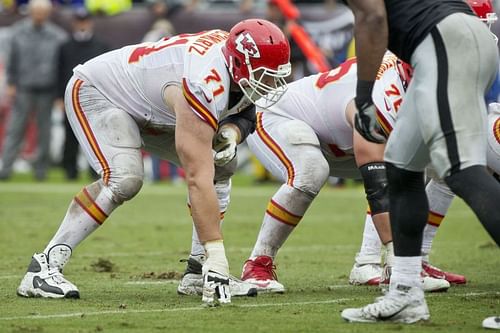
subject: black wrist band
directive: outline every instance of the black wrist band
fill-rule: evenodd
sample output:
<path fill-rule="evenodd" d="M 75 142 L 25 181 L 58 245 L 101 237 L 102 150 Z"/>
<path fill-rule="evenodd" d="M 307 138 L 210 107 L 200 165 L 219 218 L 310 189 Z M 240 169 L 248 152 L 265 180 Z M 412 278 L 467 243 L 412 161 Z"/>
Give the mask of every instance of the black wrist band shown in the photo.
<path fill-rule="evenodd" d="M 375 81 L 372 81 L 358 80 L 356 88 L 356 97 L 355 101 L 358 108 L 362 105 L 366 104 L 367 103 L 371 104 L 372 102 L 372 93 Z"/>

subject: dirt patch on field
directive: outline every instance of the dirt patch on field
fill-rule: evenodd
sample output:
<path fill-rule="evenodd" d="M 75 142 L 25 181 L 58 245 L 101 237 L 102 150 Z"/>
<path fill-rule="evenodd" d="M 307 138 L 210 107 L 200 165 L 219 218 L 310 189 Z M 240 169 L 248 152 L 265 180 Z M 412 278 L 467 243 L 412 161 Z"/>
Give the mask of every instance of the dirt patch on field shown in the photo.
<path fill-rule="evenodd" d="M 107 259 L 99 258 L 97 261 L 92 263 L 91 266 L 94 271 L 99 272 L 114 272 L 117 270 L 117 266 L 109 260 Z"/>

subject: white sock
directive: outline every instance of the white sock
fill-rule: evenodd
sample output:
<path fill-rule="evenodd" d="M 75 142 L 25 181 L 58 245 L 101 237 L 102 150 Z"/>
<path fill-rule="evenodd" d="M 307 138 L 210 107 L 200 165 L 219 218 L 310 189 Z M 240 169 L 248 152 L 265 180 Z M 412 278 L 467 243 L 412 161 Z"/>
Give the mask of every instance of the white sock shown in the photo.
<path fill-rule="evenodd" d="M 422 268 L 422 256 L 408 257 L 404 257 L 394 256 L 394 264 L 392 267 L 392 272 L 390 284 L 390 290 L 395 290 L 398 284 L 401 284 L 406 286 L 415 287 L 422 289 L 422 280 L 420 275 Z"/>
<path fill-rule="evenodd" d="M 370 263 L 381 263 L 381 250 L 382 244 L 380 240 L 379 236 L 376 230 L 370 213 L 366 213 L 365 222 L 362 241 L 361 247 L 359 252 L 356 256 L 356 263 L 359 265 Z"/>
<path fill-rule="evenodd" d="M 200 241 L 195 227 L 193 223 L 192 232 L 192 240 L 191 251 L 190 256 L 194 256 L 205 255 L 205 249 L 203 245 Z"/>
<path fill-rule="evenodd" d="M 394 264 L 394 260 L 395 256 L 394 254 L 393 241 L 389 242 L 385 245 L 386 251 L 385 262 L 387 265 L 392 267 Z"/>
<path fill-rule="evenodd" d="M 222 240 L 217 240 L 215 241 L 209 241 L 204 244 L 205 249 L 207 256 L 207 258 L 203 267 L 203 272 L 205 273 L 209 270 L 211 270 L 226 276 L 229 275 L 229 265 L 225 253 L 224 245 Z"/>
<path fill-rule="evenodd" d="M 249 259 L 254 259 L 259 256 L 265 255 L 274 259 L 279 249 L 283 244 L 299 222 L 314 198 L 313 197 L 284 183 L 269 202 L 257 240 L 251 255 Z"/>
<path fill-rule="evenodd" d="M 76 246 L 88 236 L 102 224 L 116 207 L 120 205 L 111 199 L 112 195 L 109 189 L 102 185 L 101 181 L 97 181 L 83 188 L 75 197 L 72 201 L 59 228 L 43 252 L 48 254 L 49 250 L 54 246 L 58 244 L 65 244 L 74 250 Z"/>
<path fill-rule="evenodd" d="M 192 243 L 190 256 L 192 257 L 199 256 L 205 256 L 206 254 L 204 245 L 200 242 L 194 223 L 193 222 L 192 235 Z M 220 223 L 220 228 L 222 228 L 223 221 L 221 218 Z M 221 213 L 222 218 L 224 213 Z"/>
<path fill-rule="evenodd" d="M 437 232 L 438 228 L 438 226 L 432 225 L 428 223 L 424 229 L 423 235 L 422 246 L 421 250 L 422 254 L 426 256 L 428 262 L 428 256 L 431 250 L 433 240 Z"/>
<path fill-rule="evenodd" d="M 445 216 L 451 204 L 454 197 L 454 194 L 442 180 L 431 179 L 431 181 L 427 184 L 426 189 L 429 205 L 429 211 L 428 222 L 424 230 L 422 245 L 422 253 L 429 254 L 431 250 L 433 240 L 441 223 Z"/>

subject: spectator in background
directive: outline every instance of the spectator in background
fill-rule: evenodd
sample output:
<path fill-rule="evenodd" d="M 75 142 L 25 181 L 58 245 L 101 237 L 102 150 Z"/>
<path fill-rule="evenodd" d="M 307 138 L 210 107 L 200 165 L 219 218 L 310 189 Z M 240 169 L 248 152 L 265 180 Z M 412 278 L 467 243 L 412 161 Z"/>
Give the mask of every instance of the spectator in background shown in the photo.
<path fill-rule="evenodd" d="M 108 51 L 109 49 L 108 45 L 94 36 L 93 27 L 93 21 L 91 16 L 85 9 L 81 8 L 75 11 L 72 22 L 72 35 L 70 39 L 62 45 L 59 53 L 58 64 L 59 73 L 58 71 L 57 98 L 56 103 L 61 110 L 64 110 L 64 95 L 67 82 L 73 74 L 73 68 L 79 64 L 83 64 L 86 61 Z M 62 163 L 64 169 L 68 180 L 74 180 L 78 178 L 77 156 L 78 156 L 79 145 L 66 117 L 65 120 L 65 138 Z M 94 171 L 91 175 L 95 178 L 97 175 Z"/>
<path fill-rule="evenodd" d="M 53 6 L 49 0 L 31 0 L 28 5 L 30 17 L 22 20 L 12 26 L 12 37 L 10 43 L 10 51 L 7 57 L 7 97 L 9 104 L 13 105 L 6 129 L 6 136 L 2 153 L 2 168 L 0 172 L 0 179 L 8 179 L 11 174 L 13 164 L 21 147 L 29 116 L 32 110 L 36 109 L 36 121 L 38 134 L 37 145 L 37 153 L 34 163 L 34 170 L 35 178 L 40 181 L 45 179 L 50 160 L 49 150 L 51 131 L 51 112 L 53 104 L 57 77 L 57 56 L 60 46 L 66 39 L 66 33 L 61 29 L 48 21 Z"/>
<path fill-rule="evenodd" d="M 171 37 L 175 33 L 174 28 L 170 21 L 164 18 L 160 18 L 154 22 L 152 28 L 145 35 L 142 42 L 154 42 L 159 40 L 165 37 Z"/>
<path fill-rule="evenodd" d="M 194 8 L 197 4 L 197 0 L 190 0 L 186 5 L 184 1 L 172 0 L 146 0 L 146 1 L 153 16 L 157 19 L 168 19 L 176 13 L 184 9 L 190 9 Z"/>

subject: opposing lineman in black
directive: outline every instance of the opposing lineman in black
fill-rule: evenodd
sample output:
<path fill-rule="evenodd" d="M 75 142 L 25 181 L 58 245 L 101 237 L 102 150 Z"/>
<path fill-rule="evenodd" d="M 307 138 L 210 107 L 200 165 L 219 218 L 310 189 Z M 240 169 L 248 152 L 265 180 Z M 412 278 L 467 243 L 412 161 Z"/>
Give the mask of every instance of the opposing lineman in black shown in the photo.
<path fill-rule="evenodd" d="M 395 257 L 389 292 L 375 302 L 362 308 L 343 310 L 342 317 L 349 322 L 363 322 L 390 321 L 408 323 L 429 319 L 430 315 L 425 301 L 420 278 L 422 232 L 426 223 L 428 204 L 425 192 L 424 169 L 429 163 L 439 176 L 444 179 L 451 189 L 470 206 L 496 243 L 500 244 L 500 211 L 498 204 L 500 185 L 486 170 L 486 109 L 484 95 L 495 77 L 498 66 L 498 50 L 491 32 L 473 13 L 467 3 L 461 0 L 347 0 L 355 16 L 356 53 L 358 60 L 358 80 L 356 102 L 358 110 L 355 120 L 356 129 L 368 140 L 381 143 L 385 141 L 376 119 L 371 92 L 384 52 L 388 49 L 413 66 L 414 72 L 405 99 L 398 112 L 398 121 L 386 145 L 385 156 Z"/>

